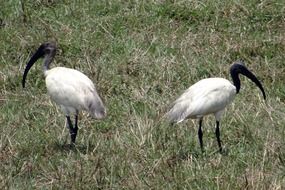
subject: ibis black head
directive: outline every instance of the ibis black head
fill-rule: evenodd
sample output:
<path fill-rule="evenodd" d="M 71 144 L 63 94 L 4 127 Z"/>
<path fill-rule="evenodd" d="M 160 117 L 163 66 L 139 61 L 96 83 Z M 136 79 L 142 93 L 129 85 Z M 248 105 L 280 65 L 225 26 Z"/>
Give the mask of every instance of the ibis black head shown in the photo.
<path fill-rule="evenodd" d="M 234 84 L 236 88 L 236 93 L 239 93 L 240 87 L 240 80 L 238 75 L 241 74 L 245 76 L 255 83 L 260 89 L 263 95 L 264 99 L 266 99 L 266 95 L 262 85 L 261 83 L 253 73 L 247 69 L 243 62 L 239 61 L 237 62 L 236 62 L 230 67 L 230 71 L 233 81 Z"/>
<path fill-rule="evenodd" d="M 22 83 L 23 89 L 25 86 L 25 81 L 28 73 L 30 69 L 36 61 L 40 58 L 45 58 L 44 63 L 44 70 L 48 70 L 50 64 L 52 60 L 55 55 L 56 51 L 56 44 L 53 42 L 46 42 L 42 44 L 41 45 L 37 50 L 32 56 L 27 64 L 23 75 Z"/>

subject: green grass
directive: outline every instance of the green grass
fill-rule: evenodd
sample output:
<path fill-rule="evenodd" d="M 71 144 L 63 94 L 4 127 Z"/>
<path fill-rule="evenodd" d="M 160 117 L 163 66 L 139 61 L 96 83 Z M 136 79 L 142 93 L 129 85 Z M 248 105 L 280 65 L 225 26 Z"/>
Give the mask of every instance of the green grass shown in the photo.
<path fill-rule="evenodd" d="M 10 0 L 2 3 L 0 14 L 0 124 L 0 189 L 281 189 L 285 188 L 285 53 L 284 4 L 282 0 L 266 1 L 182 1 L 133 1 L 71 1 L 40 0 L 36 1 L 24 0 Z M 229 68 L 231 63 L 242 58 L 248 67 L 254 72 L 263 83 L 268 99 L 266 103 L 262 100 L 261 92 L 248 80 L 242 77 L 242 87 L 241 92 L 227 109 L 221 122 L 221 137 L 227 154 L 219 154 L 214 132 L 214 117 L 210 116 L 205 119 L 204 132 L 205 154 L 201 154 L 197 134 L 197 121 L 187 121 L 173 128 L 159 119 L 170 105 L 185 89 L 199 80 L 208 77 L 220 77 L 229 78 Z M 108 117 L 102 121 L 91 120 L 86 113 L 80 115 L 78 140 L 75 148 L 69 148 L 69 132 L 65 127 L 65 117 L 58 107 L 51 102 L 46 92 L 42 67 L 40 62 L 30 71 L 25 90 L 20 86 L 24 67 L 31 55 L 42 42 L 50 40 L 57 41 L 59 48 L 53 66 L 64 66 L 80 70 L 93 80 L 108 109 Z"/>

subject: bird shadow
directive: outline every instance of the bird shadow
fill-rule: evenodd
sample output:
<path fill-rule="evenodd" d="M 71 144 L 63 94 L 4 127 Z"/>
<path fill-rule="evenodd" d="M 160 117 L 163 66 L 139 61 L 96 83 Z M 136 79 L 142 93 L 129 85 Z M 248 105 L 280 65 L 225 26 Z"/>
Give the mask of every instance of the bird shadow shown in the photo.
<path fill-rule="evenodd" d="M 95 145 L 91 144 L 90 143 L 86 145 L 80 144 L 75 144 L 73 143 L 69 144 L 58 142 L 56 142 L 51 145 L 54 150 L 57 151 L 65 152 L 67 153 L 72 152 L 77 153 L 86 154 L 91 151 L 95 149 Z"/>
<path fill-rule="evenodd" d="M 228 156 L 229 154 L 229 149 L 228 149 L 225 147 L 221 150 L 218 149 L 211 152 L 207 153 L 208 156 L 217 155 L 218 154 L 222 156 Z"/>
<path fill-rule="evenodd" d="M 226 149 L 221 150 L 223 151 L 217 150 L 210 152 L 198 150 L 188 151 L 181 151 L 175 154 L 174 154 L 167 159 L 167 164 L 171 167 L 172 167 L 180 163 L 181 162 L 189 160 L 194 160 L 211 158 L 214 155 L 228 156 L 229 155 L 229 151 L 230 150 Z"/>
<path fill-rule="evenodd" d="M 180 163 L 181 162 L 188 160 L 197 159 L 203 155 L 197 151 L 179 151 L 179 152 L 174 154 L 169 157 L 166 161 L 170 168 L 171 167 L 172 167 Z"/>

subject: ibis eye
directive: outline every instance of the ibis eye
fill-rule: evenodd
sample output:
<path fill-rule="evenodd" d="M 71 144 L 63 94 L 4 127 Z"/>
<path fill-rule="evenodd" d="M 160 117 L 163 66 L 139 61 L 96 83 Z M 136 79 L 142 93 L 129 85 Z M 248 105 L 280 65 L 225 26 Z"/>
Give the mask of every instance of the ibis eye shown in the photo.
<path fill-rule="evenodd" d="M 52 51 L 50 49 L 46 49 L 45 52 L 47 54 L 48 54 Z"/>

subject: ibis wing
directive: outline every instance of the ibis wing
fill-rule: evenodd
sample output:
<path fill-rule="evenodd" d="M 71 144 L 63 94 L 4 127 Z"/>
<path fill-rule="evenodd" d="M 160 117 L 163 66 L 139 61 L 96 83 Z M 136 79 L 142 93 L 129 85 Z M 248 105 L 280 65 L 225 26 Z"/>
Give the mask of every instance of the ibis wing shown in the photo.
<path fill-rule="evenodd" d="M 219 111 L 224 109 L 232 100 L 234 96 L 235 92 L 234 86 L 228 81 L 224 79 L 220 78 L 208 78 L 210 79 L 205 79 L 198 82 L 193 85 L 189 88 L 175 101 L 173 106 L 170 110 L 166 115 L 170 121 L 176 122 L 180 122 L 187 118 L 199 118 L 211 113 L 215 113 Z"/>
<path fill-rule="evenodd" d="M 91 101 L 95 99 L 100 99 L 97 93 L 94 85 L 90 79 L 86 76 L 78 71 L 71 69 L 59 67 L 49 70 L 46 76 L 46 84 L 48 93 L 51 97 L 51 99 L 61 106 L 74 109 L 74 111 L 84 109 L 89 111 L 88 107 Z"/>

